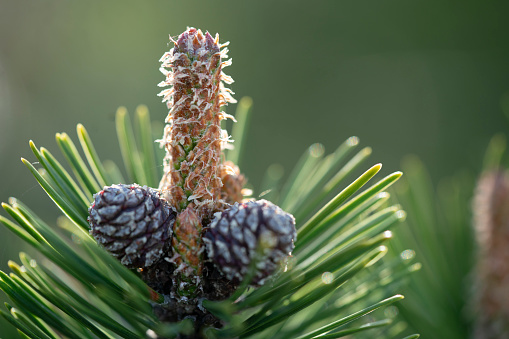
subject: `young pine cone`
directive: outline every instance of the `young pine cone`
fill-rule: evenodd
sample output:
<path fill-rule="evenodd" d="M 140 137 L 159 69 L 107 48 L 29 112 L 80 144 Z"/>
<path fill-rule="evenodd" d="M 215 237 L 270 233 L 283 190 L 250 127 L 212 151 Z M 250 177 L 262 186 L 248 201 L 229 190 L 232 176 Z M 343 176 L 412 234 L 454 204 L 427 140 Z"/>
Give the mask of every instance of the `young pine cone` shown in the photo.
<path fill-rule="evenodd" d="M 162 256 L 168 248 L 172 238 L 172 229 L 176 216 L 175 210 L 164 200 L 159 196 L 159 192 L 149 187 L 133 184 L 131 185 L 116 185 L 108 186 L 94 195 L 94 201 L 89 209 L 90 234 L 113 255 L 119 259 L 121 263 L 130 268 L 141 268 L 150 266 Z"/>
<path fill-rule="evenodd" d="M 223 274 L 230 280 L 236 279 L 242 281 L 253 265 L 255 270 L 251 285 L 260 285 L 281 267 L 293 249 L 296 238 L 295 220 L 293 216 L 270 202 L 265 200 L 245 202 L 241 204 L 237 203 L 226 211 L 217 213 L 204 236 L 204 240 L 208 257 Z"/>
<path fill-rule="evenodd" d="M 239 167 L 230 161 L 226 161 L 220 165 L 219 172 L 223 185 L 221 189 L 221 199 L 225 202 L 229 204 L 233 204 L 237 202 L 241 202 L 243 198 L 243 194 L 242 191 L 247 181 L 244 176 L 244 175 L 240 173 Z"/>

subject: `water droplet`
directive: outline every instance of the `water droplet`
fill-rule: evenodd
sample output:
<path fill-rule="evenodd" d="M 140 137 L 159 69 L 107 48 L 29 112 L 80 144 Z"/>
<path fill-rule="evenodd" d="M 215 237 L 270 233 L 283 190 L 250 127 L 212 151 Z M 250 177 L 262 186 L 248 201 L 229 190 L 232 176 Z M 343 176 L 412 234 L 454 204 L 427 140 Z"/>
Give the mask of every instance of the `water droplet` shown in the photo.
<path fill-rule="evenodd" d="M 32 259 L 31 258 L 30 263 L 29 261 L 30 266 L 35 268 L 37 265 L 36 260 Z"/>
<path fill-rule="evenodd" d="M 406 212 L 402 210 L 400 210 L 396 212 L 396 214 L 397 218 L 402 219 L 406 218 Z"/>
<path fill-rule="evenodd" d="M 332 282 L 334 278 L 333 274 L 330 272 L 324 272 L 322 275 L 321 279 L 324 284 L 328 284 L 332 283 Z"/>
<path fill-rule="evenodd" d="M 410 249 L 409 249 L 402 251 L 400 255 L 401 259 L 405 260 L 409 260 L 415 257 L 415 251 Z"/>

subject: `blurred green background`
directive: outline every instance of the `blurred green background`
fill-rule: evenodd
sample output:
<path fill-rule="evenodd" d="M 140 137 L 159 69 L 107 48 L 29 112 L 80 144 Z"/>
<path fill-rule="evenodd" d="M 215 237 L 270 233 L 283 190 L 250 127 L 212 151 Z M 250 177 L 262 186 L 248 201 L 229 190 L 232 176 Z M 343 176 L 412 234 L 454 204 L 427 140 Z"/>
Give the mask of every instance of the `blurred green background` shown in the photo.
<path fill-rule="evenodd" d="M 330 151 L 350 135 L 358 135 L 363 146 L 370 145 L 375 150 L 370 162 L 383 162 L 385 174 L 398 169 L 402 158 L 411 152 L 421 158 L 435 182 L 464 168 L 476 173 L 481 167 L 482 155 L 490 137 L 498 131 L 508 135 L 509 127 L 503 110 L 509 111 L 509 1 L 436 0 L 294 1 L 259 0 L 131 1 L 0 0 L 0 201 L 6 201 L 11 195 L 19 198 L 50 221 L 59 213 L 19 160 L 21 155 L 35 162 L 28 145 L 29 139 L 58 153 L 53 134 L 66 131 L 75 139 L 75 124 L 83 122 L 95 142 L 100 156 L 122 162 L 115 135 L 114 114 L 117 107 L 122 105 L 132 112 L 138 104 L 147 104 L 153 119 L 163 121 L 168 111 L 156 95 L 160 90 L 156 85 L 164 78 L 158 69 L 160 56 L 169 49 L 168 35 L 176 36 L 190 26 L 220 34 L 221 42 L 228 41 L 233 65 L 225 70 L 237 81 L 231 86 L 237 99 L 247 95 L 254 99 L 254 107 L 242 167 L 253 186 L 258 186 L 267 167 L 274 162 L 291 169 L 307 145 L 320 141 Z M 8 258 L 15 258 L 21 244 L 4 229 L 0 229 L 0 268 L 5 269 Z M 225 111 L 233 113 L 236 105 L 230 105 Z"/>

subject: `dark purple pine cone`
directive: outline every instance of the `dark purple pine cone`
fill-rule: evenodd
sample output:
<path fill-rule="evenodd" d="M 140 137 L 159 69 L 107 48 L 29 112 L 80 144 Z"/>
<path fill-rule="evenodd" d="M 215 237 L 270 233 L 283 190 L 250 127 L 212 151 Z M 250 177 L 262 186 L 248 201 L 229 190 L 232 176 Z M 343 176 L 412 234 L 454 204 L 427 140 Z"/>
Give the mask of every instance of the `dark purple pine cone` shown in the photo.
<path fill-rule="evenodd" d="M 165 200 L 161 199 L 158 191 L 146 186 L 142 187 L 136 184 L 128 185 L 121 184 L 104 187 L 104 189 L 94 195 L 94 201 L 89 209 L 89 216 L 88 221 L 91 226 L 90 233 L 96 240 L 100 244 L 113 255 L 119 259 L 121 263 L 130 268 L 142 268 L 150 266 L 160 258 L 170 246 L 172 231 L 172 227 L 176 217 L 176 212 Z"/>
<path fill-rule="evenodd" d="M 204 239 L 208 256 L 219 270 L 230 280 L 237 279 L 241 282 L 248 273 L 251 264 L 255 259 L 256 269 L 251 285 L 262 285 L 266 279 L 283 266 L 294 247 L 294 242 L 296 238 L 295 220 L 293 216 L 270 202 L 265 200 L 245 202 L 241 204 L 237 203 L 224 212 L 218 212 L 204 235 Z"/>

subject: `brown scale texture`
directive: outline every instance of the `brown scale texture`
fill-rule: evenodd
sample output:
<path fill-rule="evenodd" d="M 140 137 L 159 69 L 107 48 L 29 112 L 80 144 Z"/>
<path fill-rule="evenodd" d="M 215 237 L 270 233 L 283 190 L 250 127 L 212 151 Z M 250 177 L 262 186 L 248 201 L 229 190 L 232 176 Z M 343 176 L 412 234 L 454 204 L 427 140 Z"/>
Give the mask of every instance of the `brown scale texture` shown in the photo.
<path fill-rule="evenodd" d="M 225 133 L 220 126 L 221 121 L 229 116 L 220 110 L 222 106 L 235 101 L 230 95 L 231 91 L 223 86 L 223 81 L 229 83 L 233 82 L 230 77 L 222 73 L 222 68 L 229 65 L 231 61 L 221 61 L 228 51 L 220 48 L 218 35 L 214 39 L 208 32 L 204 33 L 194 28 L 188 28 L 175 42 L 172 38 L 175 46 L 161 58 L 162 64 L 161 70 L 167 77 L 159 86 L 170 88 L 163 90 L 160 94 L 170 110 L 166 122 L 162 143 L 166 151 L 164 162 L 164 175 L 159 186 L 164 198 L 172 204 L 180 213 L 174 226 L 175 237 L 172 241 L 172 245 L 178 256 L 174 259 L 178 272 L 182 272 L 189 280 L 196 280 L 196 276 L 201 275 L 203 250 L 201 242 L 202 223 L 211 219 L 213 213 L 223 209 L 224 203 L 221 199 L 222 182 L 218 172 L 219 168 L 223 143 L 226 142 Z"/>
<path fill-rule="evenodd" d="M 230 161 L 225 161 L 227 162 L 222 163 L 219 170 L 220 175 L 223 185 L 221 189 L 221 199 L 227 203 L 232 205 L 237 202 L 242 202 L 243 196 L 242 191 L 247 181 L 243 174 L 240 173 L 239 167 Z"/>
<path fill-rule="evenodd" d="M 476 296 L 476 309 L 478 313 L 476 327 L 476 338 L 486 339 L 497 338 L 509 338 L 509 210 L 509 173 L 500 171 L 491 171 L 483 174 L 478 183 L 474 204 L 474 218 L 478 244 L 477 279 L 475 288 Z"/>
<path fill-rule="evenodd" d="M 165 129 L 163 141 L 167 154 L 165 158 L 165 175 L 160 186 L 166 197 L 179 211 L 184 209 L 192 200 L 198 205 L 210 205 L 210 201 L 219 201 L 222 183 L 218 173 L 223 135 L 220 122 L 228 116 L 219 110 L 224 105 L 233 100 L 222 84 L 222 80 L 229 80 L 222 72 L 222 66 L 221 57 L 226 53 L 221 51 L 217 39 L 214 40 L 208 32 L 204 34 L 199 30 L 191 28 L 181 34 L 174 47 L 163 59 L 163 68 L 168 67 L 172 70 L 167 73 L 167 80 L 162 84 L 171 86 L 171 88 L 162 92 L 170 110 L 167 120 L 170 127 Z"/>
<path fill-rule="evenodd" d="M 175 259 L 175 263 L 177 266 L 177 271 L 183 271 L 188 277 L 192 274 L 197 275 L 201 275 L 201 265 L 202 249 L 201 238 L 202 226 L 201 221 L 194 209 L 194 205 L 192 204 L 178 215 L 174 228 L 174 236 L 172 239 L 172 244 L 174 249 L 180 256 Z M 184 262 L 185 266 L 181 266 Z"/>

